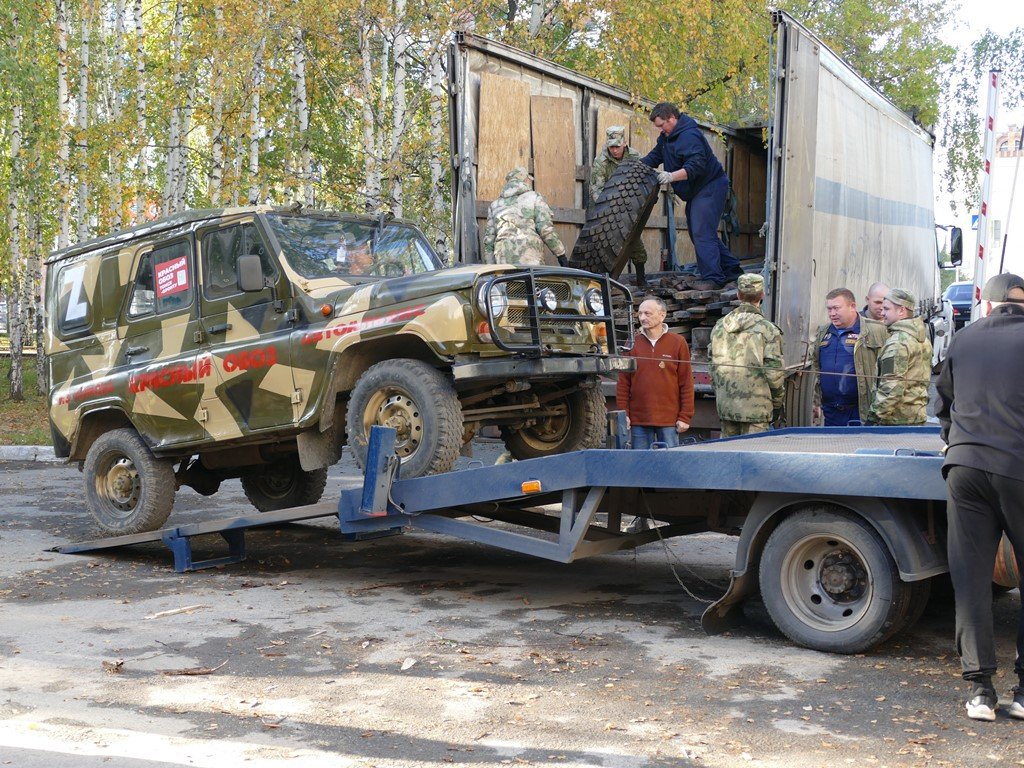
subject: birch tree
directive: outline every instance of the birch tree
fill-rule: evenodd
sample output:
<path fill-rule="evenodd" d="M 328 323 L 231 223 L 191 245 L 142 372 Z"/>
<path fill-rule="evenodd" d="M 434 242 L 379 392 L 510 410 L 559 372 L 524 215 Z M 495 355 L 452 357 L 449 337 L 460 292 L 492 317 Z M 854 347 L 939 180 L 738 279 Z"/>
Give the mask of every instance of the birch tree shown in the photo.
<path fill-rule="evenodd" d="M 133 17 L 135 33 L 135 49 L 134 53 L 135 79 L 136 142 L 139 148 L 136 160 L 137 188 L 135 199 L 135 215 L 138 222 L 145 220 L 150 159 L 147 110 L 148 104 L 148 88 L 146 78 L 145 33 L 142 0 L 134 0 L 133 9 Z"/>
<path fill-rule="evenodd" d="M 22 257 L 20 223 L 20 191 L 18 187 L 21 175 L 21 152 L 23 109 L 16 97 L 12 110 L 10 125 L 10 171 L 8 191 L 7 232 L 9 239 L 9 275 L 7 295 L 7 307 L 10 332 L 10 354 L 9 395 L 11 400 L 24 401 L 22 358 L 25 322 L 23 303 L 21 299 Z M 20 48 L 16 30 L 12 36 L 12 51 Z M 13 29 L 18 30 L 17 13 L 15 12 Z"/>
<path fill-rule="evenodd" d="M 216 206 L 220 203 L 224 169 L 224 77 L 222 60 L 216 51 L 212 54 L 210 95 L 211 101 L 211 122 L 210 126 L 211 142 L 211 164 L 208 176 L 208 195 L 211 205 Z M 215 30 L 215 38 L 222 41 L 225 37 L 224 5 L 219 4 L 214 8 Z"/>
<path fill-rule="evenodd" d="M 69 89 L 68 46 L 69 35 L 66 0 L 55 0 L 57 35 L 57 71 L 58 103 L 60 133 L 58 144 L 57 172 L 60 201 L 58 214 L 59 224 L 58 248 L 68 247 L 70 240 L 70 211 L 71 169 L 70 150 L 71 134 L 69 129 L 71 110 Z"/>
<path fill-rule="evenodd" d="M 182 172 L 183 156 L 181 149 L 182 113 L 181 99 L 182 63 L 181 59 L 184 31 L 184 13 L 181 0 L 176 0 L 170 41 L 172 53 L 170 63 L 172 70 L 172 102 L 169 128 L 164 191 L 163 198 L 163 209 L 165 213 L 175 213 L 178 209 L 179 176 Z"/>
<path fill-rule="evenodd" d="M 312 178 L 312 161 L 309 140 L 309 108 L 306 81 L 306 57 L 305 36 L 301 27 L 296 27 L 293 36 L 293 49 L 292 74 L 294 81 L 294 102 L 293 107 L 296 121 L 299 170 L 298 174 L 302 187 L 301 201 L 306 207 L 314 206 L 314 196 Z"/>
<path fill-rule="evenodd" d="M 406 14 L 406 0 L 394 0 L 394 73 L 392 107 L 392 121 L 390 147 L 388 166 L 391 183 L 391 213 L 397 217 L 403 217 L 404 170 L 401 166 L 401 154 L 402 138 L 406 128 L 407 100 L 406 96 L 407 56 L 411 40 L 408 30 Z"/>
<path fill-rule="evenodd" d="M 266 45 L 266 35 L 260 35 L 253 56 L 251 75 L 249 134 L 248 140 L 249 150 L 249 181 L 248 204 L 254 205 L 260 202 L 260 196 L 261 186 L 259 182 L 260 157 L 261 119 L 260 107 L 261 93 L 264 77 L 264 63 L 263 59 Z"/>
<path fill-rule="evenodd" d="M 78 187 L 75 212 L 76 228 L 76 235 L 79 242 L 89 238 L 89 205 L 90 201 L 89 176 L 89 150 L 87 132 L 89 125 L 89 90 L 91 70 L 90 54 L 93 13 L 89 2 L 84 2 L 81 11 L 81 31 L 78 74 L 78 90 L 76 98 L 76 165 L 78 177 Z"/>

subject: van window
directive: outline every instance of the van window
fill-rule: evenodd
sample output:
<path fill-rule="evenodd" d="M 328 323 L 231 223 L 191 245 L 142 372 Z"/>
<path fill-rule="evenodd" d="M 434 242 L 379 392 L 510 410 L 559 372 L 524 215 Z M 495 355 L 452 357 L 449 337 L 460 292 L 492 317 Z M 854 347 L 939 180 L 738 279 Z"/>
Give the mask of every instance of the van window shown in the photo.
<path fill-rule="evenodd" d="M 86 273 L 86 265 L 83 261 L 62 267 L 57 278 L 57 290 L 58 302 L 56 315 L 59 319 L 59 329 L 62 334 L 68 334 L 73 333 L 89 326 L 91 321 L 91 310 L 84 284 Z"/>
<path fill-rule="evenodd" d="M 192 305 L 193 287 L 191 249 L 190 240 L 180 240 L 173 243 L 156 248 L 143 255 L 140 261 L 134 282 L 128 313 L 133 318 L 147 315 L 170 313 Z"/>
<path fill-rule="evenodd" d="M 252 223 L 243 223 L 205 234 L 202 239 L 202 252 L 204 283 L 203 288 L 205 298 L 214 299 L 239 293 L 236 264 L 239 256 L 253 254 L 260 256 L 264 276 L 273 281 L 276 277 L 276 269 L 257 227 Z"/>

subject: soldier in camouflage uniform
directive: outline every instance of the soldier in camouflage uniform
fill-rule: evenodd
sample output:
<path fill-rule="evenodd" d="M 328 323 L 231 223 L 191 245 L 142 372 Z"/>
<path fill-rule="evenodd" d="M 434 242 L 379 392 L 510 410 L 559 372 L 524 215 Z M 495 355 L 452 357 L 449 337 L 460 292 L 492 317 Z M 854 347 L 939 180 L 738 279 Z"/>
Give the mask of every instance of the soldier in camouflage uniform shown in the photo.
<path fill-rule="evenodd" d="M 764 294 L 764 280 L 759 274 L 745 274 L 738 278 L 738 294 L 743 303 L 716 323 L 711 335 L 710 346 L 711 373 L 719 416 L 722 423 L 721 435 L 725 437 L 764 432 L 782 408 L 784 393 L 784 375 L 782 359 L 782 331 L 762 315 L 760 307 Z"/>
<path fill-rule="evenodd" d="M 606 140 L 604 148 L 594 159 L 590 179 L 590 191 L 592 203 L 596 203 L 608 180 L 624 159 L 639 160 L 640 156 L 638 152 L 627 145 L 625 138 L 626 127 L 620 126 L 611 126 L 606 129 Z M 638 288 L 646 287 L 645 271 L 647 256 L 642 240 L 638 239 L 630 251 L 629 257 L 634 266 Z"/>
<path fill-rule="evenodd" d="M 524 167 L 515 167 L 507 174 L 505 186 L 498 199 L 492 202 L 489 209 L 484 238 L 484 255 L 487 262 L 525 266 L 540 266 L 544 264 L 544 253 L 545 245 L 558 258 L 559 264 L 565 264 L 565 248 L 553 226 L 551 210 L 543 197 L 530 188 L 531 176 Z"/>
<path fill-rule="evenodd" d="M 867 419 L 868 423 L 883 425 L 920 425 L 925 423 L 931 367 L 932 347 L 923 321 L 914 315 L 916 303 L 914 295 L 902 289 L 894 288 L 889 291 L 882 305 L 883 319 L 888 328 L 889 335 L 878 357 L 878 384 Z"/>

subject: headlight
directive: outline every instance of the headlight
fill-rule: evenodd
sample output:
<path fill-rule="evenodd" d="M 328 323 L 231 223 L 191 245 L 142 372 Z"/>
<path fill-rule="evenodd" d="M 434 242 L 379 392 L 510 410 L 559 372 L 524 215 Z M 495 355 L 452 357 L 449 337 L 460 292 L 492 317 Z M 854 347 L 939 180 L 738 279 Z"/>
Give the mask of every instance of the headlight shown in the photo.
<path fill-rule="evenodd" d="M 603 295 L 599 289 L 593 288 L 587 291 L 585 295 L 585 303 L 586 307 L 592 314 L 599 315 L 603 315 L 605 309 Z"/>
<path fill-rule="evenodd" d="M 550 312 L 554 312 L 558 306 L 556 293 L 550 288 L 542 288 L 537 293 L 537 298 L 540 306 Z"/>
<path fill-rule="evenodd" d="M 505 312 L 508 306 L 508 299 L 505 283 L 501 283 L 492 287 L 489 295 L 490 301 L 491 314 L 494 320 L 499 319 Z M 487 314 L 487 289 L 488 283 L 484 282 L 478 289 L 477 298 L 477 304 L 480 311 L 486 318 Z"/>

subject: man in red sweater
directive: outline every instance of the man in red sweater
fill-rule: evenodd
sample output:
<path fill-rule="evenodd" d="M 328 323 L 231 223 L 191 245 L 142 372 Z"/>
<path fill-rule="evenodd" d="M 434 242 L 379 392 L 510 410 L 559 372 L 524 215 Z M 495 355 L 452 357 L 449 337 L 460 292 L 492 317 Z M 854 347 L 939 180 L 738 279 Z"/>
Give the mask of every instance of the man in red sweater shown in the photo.
<path fill-rule="evenodd" d="M 679 434 L 688 430 L 694 413 L 694 388 L 688 344 L 684 338 L 668 331 L 664 324 L 667 310 L 665 303 L 657 298 L 648 298 L 641 303 L 638 313 L 641 330 L 628 354 L 636 360 L 636 369 L 632 373 L 619 373 L 616 396 L 618 410 L 626 411 L 632 449 L 648 449 L 654 442 L 665 443 L 669 448 L 679 444 Z"/>

